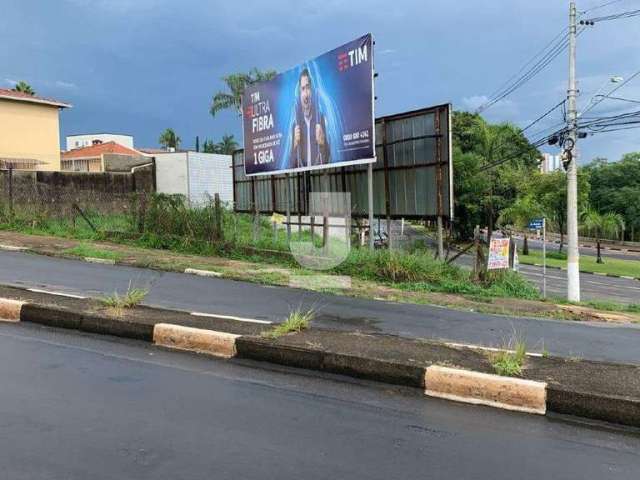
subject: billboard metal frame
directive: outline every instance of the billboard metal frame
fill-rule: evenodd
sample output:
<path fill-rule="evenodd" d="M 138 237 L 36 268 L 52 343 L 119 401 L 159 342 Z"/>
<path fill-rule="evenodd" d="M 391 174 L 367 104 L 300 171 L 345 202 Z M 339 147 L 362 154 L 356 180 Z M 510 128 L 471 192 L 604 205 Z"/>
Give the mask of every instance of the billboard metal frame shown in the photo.
<path fill-rule="evenodd" d="M 239 180 L 236 169 L 240 168 L 244 171 L 244 158 L 241 163 L 236 163 L 236 157 L 244 153 L 242 149 L 235 151 L 232 164 L 233 174 L 234 211 L 244 213 L 255 213 L 257 182 L 267 182 L 270 195 L 270 208 L 260 208 L 259 213 L 269 215 L 273 213 L 296 215 L 308 215 L 308 193 L 313 190 L 311 184 L 314 178 L 321 184 L 327 181 L 338 188 L 332 191 L 348 191 L 349 180 L 354 176 L 363 175 L 361 190 L 366 192 L 367 170 L 371 165 L 374 174 L 383 174 L 384 199 L 382 211 L 374 215 L 377 218 L 435 220 L 439 217 L 449 222 L 453 220 L 454 199 L 451 119 L 452 113 L 452 104 L 441 104 L 434 106 L 376 118 L 375 125 L 381 125 L 381 134 L 375 149 L 382 148 L 382 155 L 377 155 L 378 162 L 367 165 L 354 165 L 328 168 L 322 171 L 302 171 L 287 173 L 273 174 L 269 177 L 252 175 Z M 390 180 L 391 172 L 417 170 L 426 167 L 435 167 L 435 212 L 431 214 L 419 214 L 408 212 L 392 212 L 391 203 L 391 195 L 393 189 Z M 424 161 L 407 165 L 389 165 L 388 147 L 418 140 L 434 140 L 434 161 Z M 434 114 L 434 133 L 396 140 L 387 140 L 387 124 L 392 121 L 407 119 L 428 114 Z M 249 204 L 248 208 L 238 208 L 241 187 L 250 184 L 250 199 L 242 203 Z M 287 190 L 287 185 L 291 192 L 287 208 L 279 208 L 277 200 L 280 195 L 280 188 Z M 368 214 L 366 207 L 352 213 L 353 218 L 366 218 Z M 448 178 L 444 179 L 444 168 L 448 169 Z M 445 187 L 448 192 L 445 203 Z M 421 193 L 429 195 L 426 190 Z"/>

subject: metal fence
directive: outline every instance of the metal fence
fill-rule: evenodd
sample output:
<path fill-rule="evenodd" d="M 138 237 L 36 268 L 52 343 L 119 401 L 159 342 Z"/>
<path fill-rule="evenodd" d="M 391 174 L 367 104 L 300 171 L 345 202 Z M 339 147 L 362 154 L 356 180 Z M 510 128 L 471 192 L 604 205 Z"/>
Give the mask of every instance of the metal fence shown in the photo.
<path fill-rule="evenodd" d="M 453 215 L 453 205 L 450 120 L 451 106 L 447 104 L 379 118 L 376 120 L 377 160 L 373 167 L 374 216 L 385 218 L 434 219 L 440 216 L 451 219 Z M 317 171 L 255 177 L 246 177 L 244 170 L 244 150 L 237 150 L 233 156 L 234 207 L 237 212 L 286 213 L 288 198 L 291 215 L 307 215 L 309 210 L 309 193 L 315 191 L 350 192 L 353 216 L 367 217 L 367 165 L 350 166 Z"/>

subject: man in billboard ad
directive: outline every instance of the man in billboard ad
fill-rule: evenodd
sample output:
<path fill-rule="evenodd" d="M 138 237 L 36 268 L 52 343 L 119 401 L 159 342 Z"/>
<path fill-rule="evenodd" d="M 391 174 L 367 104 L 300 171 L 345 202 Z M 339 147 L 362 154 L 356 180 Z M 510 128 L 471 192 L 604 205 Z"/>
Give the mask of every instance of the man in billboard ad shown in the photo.
<path fill-rule="evenodd" d="M 243 96 L 243 116 L 245 155 L 245 171 L 247 175 L 270 174 L 341 166 L 375 161 L 375 149 L 373 107 L 373 56 L 371 35 L 368 34 L 281 74 L 271 80 L 247 87 Z"/>

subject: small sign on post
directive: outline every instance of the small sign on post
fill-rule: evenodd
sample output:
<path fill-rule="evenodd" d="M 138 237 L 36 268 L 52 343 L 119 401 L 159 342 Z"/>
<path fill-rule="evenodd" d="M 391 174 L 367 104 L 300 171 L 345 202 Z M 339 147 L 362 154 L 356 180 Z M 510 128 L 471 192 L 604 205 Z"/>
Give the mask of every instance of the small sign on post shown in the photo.
<path fill-rule="evenodd" d="M 531 230 L 538 230 L 542 229 L 544 221 L 544 220 L 545 219 L 542 218 L 538 219 L 534 219 L 529 222 L 529 224 L 528 228 Z"/>
<path fill-rule="evenodd" d="M 510 238 L 492 238 L 490 242 L 488 263 L 487 268 L 488 270 L 501 269 L 505 269 L 509 268 L 509 256 Z"/>

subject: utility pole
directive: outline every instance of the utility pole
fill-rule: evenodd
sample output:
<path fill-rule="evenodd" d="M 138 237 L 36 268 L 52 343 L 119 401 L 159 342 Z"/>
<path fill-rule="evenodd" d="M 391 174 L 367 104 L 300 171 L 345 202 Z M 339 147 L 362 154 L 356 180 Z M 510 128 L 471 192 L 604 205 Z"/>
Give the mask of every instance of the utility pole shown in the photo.
<path fill-rule="evenodd" d="M 564 145 L 564 152 L 567 158 L 566 166 L 567 174 L 567 225 L 568 247 L 567 275 L 568 279 L 568 300 L 574 302 L 580 302 L 579 250 L 578 245 L 578 225 L 577 184 L 576 143 L 578 135 L 577 104 L 576 99 L 577 95 L 576 76 L 576 50 L 577 18 L 575 2 L 571 2 L 569 18 L 569 73 L 567 105 L 568 123 L 568 133 Z"/>

